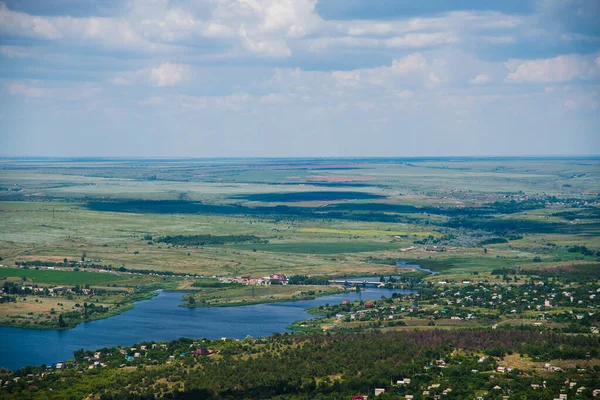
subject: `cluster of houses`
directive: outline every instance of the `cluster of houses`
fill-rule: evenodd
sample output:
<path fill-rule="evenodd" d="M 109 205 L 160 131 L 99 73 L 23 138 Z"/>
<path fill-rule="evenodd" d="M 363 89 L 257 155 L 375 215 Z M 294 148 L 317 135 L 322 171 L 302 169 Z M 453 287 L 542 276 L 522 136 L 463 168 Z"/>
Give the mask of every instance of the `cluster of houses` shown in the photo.
<path fill-rule="evenodd" d="M 423 397 L 439 400 L 448 395 L 452 392 L 452 387 L 447 387 L 441 389 L 442 385 L 439 383 L 433 383 L 421 386 L 419 391 Z M 568 391 L 570 392 L 575 391 L 578 396 L 589 390 L 586 387 L 568 379 L 567 378 L 561 391 L 564 392 Z M 411 378 L 403 378 L 396 381 L 395 385 L 390 386 L 393 388 L 408 387 L 412 382 Z M 530 386 L 532 391 L 534 391 L 546 388 L 546 381 L 541 384 L 532 383 Z M 376 398 L 386 392 L 386 388 L 375 388 L 374 393 Z M 407 400 L 413 400 L 416 396 L 420 398 L 421 396 L 407 393 L 400 397 Z M 553 400 L 567 400 L 570 396 L 566 393 L 561 393 Z M 353 400 L 368 400 L 368 396 L 364 395 L 355 395 L 350 398 Z M 600 388 L 591 390 L 592 397 L 600 397 Z M 502 373 L 512 371 L 512 368 L 498 367 L 497 372 Z M 492 391 L 502 393 L 503 388 L 498 384 L 492 387 Z M 446 364 L 442 360 L 438 360 L 435 365 L 440 368 L 445 368 Z M 502 396 L 502 400 L 508 400 L 512 396 Z M 483 400 L 484 396 L 478 396 L 476 400 Z M 495 379 L 492 374 L 489 379 Z M 551 370 L 551 364 L 549 370 Z"/>
<path fill-rule="evenodd" d="M 548 285 L 541 281 L 530 284 L 517 285 L 513 284 L 487 284 L 483 283 L 473 284 L 466 280 L 461 288 L 451 287 L 444 287 L 432 296 L 437 299 L 432 302 L 437 305 L 458 306 L 476 306 L 482 308 L 494 309 L 509 314 L 518 314 L 525 310 L 533 310 L 542 311 L 558 307 L 575 307 L 581 309 L 586 308 L 595 311 L 600 305 L 600 288 L 584 285 L 577 287 L 571 287 L 567 290 L 557 285 Z M 581 319 L 593 315 L 593 311 L 584 312 L 573 313 L 573 319 Z M 540 314 L 539 319 L 545 319 L 544 314 Z M 447 284 L 443 281 L 438 284 Z"/>
<path fill-rule="evenodd" d="M 263 277 L 255 276 L 250 276 L 250 275 L 231 278 L 225 277 L 218 278 L 222 283 L 238 283 L 248 285 L 284 285 L 288 284 L 288 279 L 285 274 L 277 273 L 272 273 L 268 276 Z"/>

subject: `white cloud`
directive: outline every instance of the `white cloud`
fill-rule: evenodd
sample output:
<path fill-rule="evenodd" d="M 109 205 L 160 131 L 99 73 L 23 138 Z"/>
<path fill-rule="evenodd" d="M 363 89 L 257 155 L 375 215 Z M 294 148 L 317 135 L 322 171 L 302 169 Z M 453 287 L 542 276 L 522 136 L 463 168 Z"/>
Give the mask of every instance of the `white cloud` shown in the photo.
<path fill-rule="evenodd" d="M 173 86 L 189 80 L 191 76 L 191 69 L 188 65 L 180 64 L 164 63 L 159 66 L 150 70 L 150 79 L 154 86 L 160 87 Z"/>
<path fill-rule="evenodd" d="M 286 57 L 291 55 L 291 51 L 284 40 L 264 40 L 256 39 L 251 36 L 249 36 L 244 26 L 242 26 L 239 31 L 239 35 L 243 38 L 244 47 L 252 53 L 270 57 Z"/>
<path fill-rule="evenodd" d="M 480 85 L 485 84 L 490 82 L 491 80 L 490 76 L 486 74 L 478 74 L 470 80 L 469 81 L 470 84 L 475 85 Z"/>
<path fill-rule="evenodd" d="M 7 89 L 10 94 L 15 95 L 22 95 L 27 97 L 31 97 L 38 98 L 43 96 L 47 93 L 45 89 L 29 85 L 22 82 L 15 82 L 8 85 Z"/>
<path fill-rule="evenodd" d="M 336 71 L 332 72 L 332 77 L 336 80 L 338 85 L 344 87 L 356 87 L 360 81 L 360 71 L 357 70 L 353 71 Z"/>
<path fill-rule="evenodd" d="M 424 57 L 419 53 L 414 53 L 403 58 L 392 62 L 391 70 L 395 73 L 400 74 L 406 74 L 415 72 L 420 71 L 424 69 L 426 65 L 426 61 Z"/>
<path fill-rule="evenodd" d="M 427 77 L 428 78 L 428 82 L 430 86 L 435 86 L 440 84 L 440 78 L 434 72 L 430 72 Z"/>
<path fill-rule="evenodd" d="M 7 8 L 5 4 L 0 3 L 0 32 L 10 35 L 14 35 L 40 39 L 53 40 L 60 39 L 62 35 L 53 23 L 47 19 L 42 17 L 33 16 L 23 13 L 11 11 Z"/>
<path fill-rule="evenodd" d="M 456 42 L 459 40 L 455 35 L 446 33 L 422 33 L 418 34 L 409 34 L 399 37 L 395 37 L 385 40 L 385 45 L 389 47 L 400 48 L 413 48 L 426 47 L 443 44 L 451 44 Z"/>
<path fill-rule="evenodd" d="M 505 79 L 506 82 L 515 83 L 524 83 L 529 82 L 534 83 L 557 82 L 565 82 L 580 79 L 586 79 L 598 72 L 598 66 L 594 67 L 590 60 L 586 57 L 577 55 L 561 55 L 553 58 L 523 61 L 524 60 L 511 60 L 504 65 L 511 71 Z"/>

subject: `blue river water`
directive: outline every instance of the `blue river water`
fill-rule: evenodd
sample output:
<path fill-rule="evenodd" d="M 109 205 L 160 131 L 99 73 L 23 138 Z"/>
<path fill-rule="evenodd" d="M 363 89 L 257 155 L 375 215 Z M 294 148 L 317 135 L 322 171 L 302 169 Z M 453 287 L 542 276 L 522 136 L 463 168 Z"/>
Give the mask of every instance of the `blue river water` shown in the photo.
<path fill-rule="evenodd" d="M 16 369 L 29 365 L 50 364 L 72 358 L 73 351 L 82 348 L 91 350 L 119 345 L 127 346 L 143 341 L 167 341 L 184 337 L 213 339 L 223 337 L 242 339 L 247 336 L 259 337 L 286 331 L 285 327 L 297 320 L 312 318 L 304 309 L 325 304 L 337 304 L 344 300 L 372 300 L 391 296 L 393 292 L 408 293 L 412 291 L 404 290 L 365 288 L 360 294 L 352 290 L 344 293 L 321 297 L 317 299 L 234 307 L 212 308 L 191 308 L 180 307 L 182 293 L 172 292 L 161 292 L 153 298 L 135 303 L 134 308 L 114 317 L 79 324 L 75 328 L 62 331 L 25 329 L 9 327 L 0 327 L 0 367 Z"/>

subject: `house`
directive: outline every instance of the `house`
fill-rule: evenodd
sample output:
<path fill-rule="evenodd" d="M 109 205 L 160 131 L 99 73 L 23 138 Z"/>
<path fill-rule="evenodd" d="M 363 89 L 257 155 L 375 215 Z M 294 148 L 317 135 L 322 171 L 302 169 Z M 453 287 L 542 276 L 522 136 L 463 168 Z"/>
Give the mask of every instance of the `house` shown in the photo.
<path fill-rule="evenodd" d="M 63 367 L 63 363 L 60 362 L 56 364 L 56 368 L 58 369 L 62 369 Z"/>
<path fill-rule="evenodd" d="M 271 273 L 269 277 L 269 283 L 272 284 L 279 284 L 283 285 L 287 284 L 287 279 L 286 275 L 277 273 Z"/>
<path fill-rule="evenodd" d="M 352 396 L 351 399 L 354 400 L 368 400 L 368 396 L 363 396 L 355 395 L 357 396 Z"/>
<path fill-rule="evenodd" d="M 217 352 L 217 350 L 210 350 L 205 347 L 200 347 L 193 352 L 189 353 L 196 356 L 207 356 L 213 354 Z"/>
<path fill-rule="evenodd" d="M 378 396 L 385 392 L 385 389 L 383 388 L 375 388 L 375 396 Z"/>

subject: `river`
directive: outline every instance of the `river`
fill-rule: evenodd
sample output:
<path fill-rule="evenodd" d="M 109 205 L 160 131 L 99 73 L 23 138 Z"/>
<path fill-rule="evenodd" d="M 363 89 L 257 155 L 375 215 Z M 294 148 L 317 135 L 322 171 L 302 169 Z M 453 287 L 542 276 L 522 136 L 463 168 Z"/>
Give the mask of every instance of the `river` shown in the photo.
<path fill-rule="evenodd" d="M 10 327 L 0 327 L 0 367 L 16 369 L 29 365 L 50 364 L 72 358 L 73 351 L 82 348 L 91 350 L 119 345 L 127 346 L 143 341 L 169 341 L 184 337 L 213 339 L 223 337 L 242 339 L 247 336 L 259 337 L 286 331 L 285 327 L 295 321 L 314 317 L 305 311 L 308 307 L 339 303 L 344 300 L 371 300 L 378 299 L 382 296 L 390 297 L 394 292 L 410 293 L 410 290 L 400 290 L 367 288 L 358 294 L 352 290 L 345 293 L 331 295 L 309 300 L 230 307 L 208 308 L 190 308 L 180 307 L 182 292 L 159 292 L 158 296 L 135 303 L 134 308 L 111 318 L 82 323 L 72 329 L 62 331 L 25 329 Z"/>

